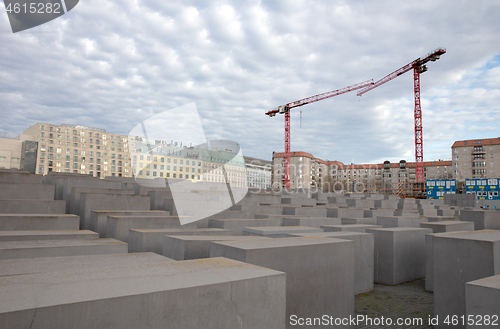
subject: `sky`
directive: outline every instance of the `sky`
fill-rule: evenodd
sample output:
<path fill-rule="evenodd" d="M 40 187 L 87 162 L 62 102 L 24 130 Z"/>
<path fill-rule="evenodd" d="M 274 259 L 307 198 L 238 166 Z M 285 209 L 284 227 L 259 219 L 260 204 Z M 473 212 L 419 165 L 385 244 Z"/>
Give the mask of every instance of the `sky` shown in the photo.
<path fill-rule="evenodd" d="M 371 79 L 377 80 L 439 47 L 447 49 L 439 61 L 428 63 L 428 71 L 421 75 L 421 91 L 424 161 L 451 159 L 451 145 L 457 140 L 500 137 L 500 0 L 434 0 L 430 1 L 372 0 L 332 0 L 222 1 L 82 0 L 74 9 L 57 19 L 28 30 L 12 33 L 4 4 L 0 1 L 0 137 L 15 137 L 37 122 L 56 124 L 66 123 L 103 128 L 112 133 L 127 134 L 135 127 L 166 111 L 179 111 L 194 104 L 200 117 L 193 117 L 193 122 L 201 122 L 207 140 L 231 140 L 240 143 L 243 155 L 271 160 L 273 151 L 284 152 L 284 115 L 269 117 L 263 113 L 280 105 Z M 321 159 L 353 163 L 379 163 L 385 161 L 414 160 L 413 75 L 411 71 L 359 97 L 353 92 L 291 109 L 291 150 L 308 152 Z M 189 119 L 170 121 L 171 128 L 189 127 Z"/>

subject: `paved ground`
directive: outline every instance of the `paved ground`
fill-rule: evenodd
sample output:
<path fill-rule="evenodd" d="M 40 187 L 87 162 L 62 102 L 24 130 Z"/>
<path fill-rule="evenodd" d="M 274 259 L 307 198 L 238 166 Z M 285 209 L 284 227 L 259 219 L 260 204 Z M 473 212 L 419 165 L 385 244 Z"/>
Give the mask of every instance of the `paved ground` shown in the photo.
<path fill-rule="evenodd" d="M 353 327 L 358 329 L 379 328 L 433 328 L 429 323 L 429 317 L 433 317 L 433 293 L 425 291 L 425 281 L 422 279 L 395 286 L 390 286 L 375 284 L 375 290 L 369 293 L 357 295 L 355 298 L 355 312 L 356 316 L 363 315 L 374 320 L 371 325 L 365 321 L 363 324 Z M 420 326 L 417 322 L 407 325 L 397 325 L 396 322 L 398 318 L 411 322 L 418 318 L 422 319 Z M 392 319 L 392 325 L 387 325 L 387 321 L 383 324 L 375 321 L 382 321 L 382 317 Z"/>

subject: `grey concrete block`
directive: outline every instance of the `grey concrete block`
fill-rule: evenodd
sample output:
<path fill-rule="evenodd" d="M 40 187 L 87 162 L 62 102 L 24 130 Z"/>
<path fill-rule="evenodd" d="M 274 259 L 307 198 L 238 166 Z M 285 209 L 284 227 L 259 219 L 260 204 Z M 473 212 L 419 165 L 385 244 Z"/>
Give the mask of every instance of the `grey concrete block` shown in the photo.
<path fill-rule="evenodd" d="M 0 277 L 5 276 L 20 275 L 38 273 L 63 271 L 72 270 L 85 270 L 95 268 L 116 267 L 132 265 L 144 264 L 162 262 L 172 262 L 175 260 L 153 253 L 137 253 L 131 254 L 123 253 L 121 254 L 87 255 L 54 257 L 34 258 L 12 259 L 0 260 Z"/>
<path fill-rule="evenodd" d="M 383 228 L 400 227 L 410 227 L 419 228 L 420 224 L 427 221 L 427 217 L 421 217 L 393 216 L 378 216 L 377 219 L 377 225 L 381 225 Z"/>
<path fill-rule="evenodd" d="M 465 287 L 466 309 L 466 319 L 473 318 L 474 320 L 473 324 L 467 326 L 467 328 L 481 328 L 498 326 L 500 321 L 499 317 L 500 317 L 499 307 L 500 303 L 500 275 L 497 275 L 477 280 L 466 283 Z"/>
<path fill-rule="evenodd" d="M 487 229 L 496 230 L 500 230 L 500 211 L 488 210 L 462 210 L 460 213 L 460 221 L 469 221 L 474 222 L 474 230 L 483 230 Z"/>
<path fill-rule="evenodd" d="M 107 194 L 81 193 L 80 200 L 80 205 L 81 229 L 89 229 L 89 224 L 91 211 L 102 210 L 150 210 L 150 196 Z"/>
<path fill-rule="evenodd" d="M 309 318 L 320 317 L 326 314 L 335 318 L 342 318 L 354 315 L 354 274 L 355 242 L 346 240 L 309 237 L 310 238 L 262 239 L 251 241 L 213 242 L 211 246 L 211 258 L 221 256 L 280 271 L 286 273 L 286 307 L 287 321 L 292 315 Z M 287 328 L 294 328 L 290 321 L 287 322 Z M 319 328 L 323 326 L 308 326 L 308 328 Z"/>
<path fill-rule="evenodd" d="M 109 189 L 99 188 L 77 187 L 72 187 L 69 198 L 67 201 L 67 212 L 73 214 L 80 215 L 80 201 L 81 193 L 88 193 L 109 194 L 119 194 L 134 195 L 134 192 L 129 190 L 123 190 Z"/>
<path fill-rule="evenodd" d="M 275 271 L 226 259 L 213 259 L 179 262 L 164 262 L 116 267 L 34 274 L 0 278 L 0 300 L 9 300 L 9 303 L 0 303 L 0 328 L 49 328 L 53 329 L 122 328 L 218 328 L 223 329 L 246 328 L 285 328 L 285 274 Z"/>
<path fill-rule="evenodd" d="M 210 258 L 210 248 L 211 242 L 218 241 L 239 241 L 261 239 L 269 239 L 265 238 L 252 236 L 230 236 L 232 235 L 219 236 L 209 235 L 211 236 L 191 235 L 176 236 L 174 235 L 163 235 L 163 248 L 162 255 L 178 261 L 183 260 Z"/>
<path fill-rule="evenodd" d="M 374 238 L 373 234 L 365 233 L 341 231 L 343 232 L 306 233 L 301 233 L 291 234 L 291 236 L 302 237 L 318 237 L 342 239 L 355 241 L 355 273 L 354 292 L 355 294 L 366 293 L 374 289 Z"/>
<path fill-rule="evenodd" d="M 0 183 L 0 200 L 24 199 L 43 200 L 54 200 L 55 187 L 54 185 L 40 184 L 33 184 L 11 183 Z"/>
<path fill-rule="evenodd" d="M 107 219 L 108 216 L 152 216 L 162 215 L 169 216 L 169 212 L 163 211 L 137 210 L 92 210 L 91 213 L 89 223 L 89 230 L 99 233 L 100 237 L 106 237 L 106 233 Z"/>
<path fill-rule="evenodd" d="M 243 235 L 250 235 L 268 237 L 278 238 L 282 237 L 286 237 L 290 234 L 297 233 L 308 233 L 325 232 L 319 228 L 315 228 L 300 226 L 278 226 L 274 227 L 271 226 L 267 227 L 247 227 L 243 229 Z"/>
<path fill-rule="evenodd" d="M 382 226 L 378 225 L 356 224 L 349 224 L 345 225 L 322 225 L 321 228 L 322 229 L 326 232 L 339 232 L 344 231 L 355 232 L 366 233 L 366 230 L 369 229 L 378 228 L 382 228 Z"/>
<path fill-rule="evenodd" d="M 388 209 L 390 208 L 384 209 L 373 208 L 369 210 L 364 210 L 363 218 L 370 218 L 375 219 L 379 216 L 393 216 L 394 214 L 394 209 Z"/>
<path fill-rule="evenodd" d="M 419 225 L 423 228 L 428 228 L 432 229 L 433 233 L 440 233 L 458 231 L 474 231 L 474 225 L 472 222 L 456 221 L 439 221 L 441 222 L 422 223 Z"/>
<path fill-rule="evenodd" d="M 126 243 L 112 239 L 83 240 L 81 239 L 74 239 L 70 240 L 43 240 L 21 241 L 16 241 L 0 242 L 0 259 L 10 259 L 27 258 L 48 257 L 85 255 L 127 253 L 128 248 Z"/>
<path fill-rule="evenodd" d="M 435 222 L 448 221 L 452 221 L 457 220 L 457 217 L 453 216 L 424 216 L 427 220 L 427 222 Z"/>
<path fill-rule="evenodd" d="M 0 214 L 0 231 L 21 230 L 79 230 L 80 220 L 79 216 L 62 214 Z"/>
<path fill-rule="evenodd" d="M 242 235 L 244 227 L 253 227 L 276 226 L 280 226 L 283 220 L 280 219 L 272 218 L 270 219 L 210 219 L 208 223 L 209 227 L 230 230 L 233 235 Z"/>
<path fill-rule="evenodd" d="M 12 183 L 35 184 L 41 184 L 42 182 L 43 177 L 42 175 L 38 175 L 30 174 L 29 172 L 25 171 L 16 171 L 18 172 L 12 171 L 3 171 L 1 172 L 0 173 L 0 182 L 5 183 Z"/>
<path fill-rule="evenodd" d="M 340 218 L 363 218 L 364 216 L 364 209 L 352 208 L 331 208 L 327 206 L 327 217 Z"/>
<path fill-rule="evenodd" d="M 433 245 L 433 237 L 449 233 L 447 232 L 442 232 L 440 233 L 427 234 L 425 238 L 426 258 L 425 286 L 425 290 L 433 292 L 434 290 L 434 268 Z M 466 232 L 464 231 L 453 231 L 456 232 Z"/>
<path fill-rule="evenodd" d="M 283 205 L 283 209 L 282 214 L 285 215 L 295 215 L 299 216 L 316 217 L 327 217 L 327 208 L 324 206 L 292 206 L 288 207 Z"/>
<path fill-rule="evenodd" d="M 376 225 L 377 223 L 377 219 L 375 218 L 343 218 L 342 217 L 340 225 L 344 225 L 361 224 L 372 225 Z"/>
<path fill-rule="evenodd" d="M 367 229 L 366 233 L 373 233 L 375 242 L 375 282 L 390 285 L 395 285 L 425 277 L 425 235 L 433 232 L 431 229 L 415 228 L 405 228 L 400 227 L 396 228 Z"/>
<path fill-rule="evenodd" d="M 283 226 L 302 226 L 319 228 L 323 225 L 337 225 L 341 224 L 341 218 L 317 217 L 306 217 L 298 216 L 296 217 L 283 217 Z"/>
<path fill-rule="evenodd" d="M 15 200 L 0 200 L 0 213 L 11 214 L 65 214 L 65 201 L 57 200 L 21 200 L 17 199 Z"/>
<path fill-rule="evenodd" d="M 163 252 L 163 237 L 167 235 L 215 235 L 219 236 L 232 234 L 233 233 L 229 230 L 214 228 L 193 228 L 189 229 L 133 229 L 129 230 L 129 238 L 128 240 L 129 252 L 133 253 L 140 252 L 153 252 L 161 255 Z"/>
<path fill-rule="evenodd" d="M 9 241 L 19 241 L 42 240 L 55 240 L 78 239 L 98 239 L 99 235 L 94 232 L 86 230 L 38 230 L 34 231 L 30 230 L 31 231 L 0 231 L 0 242 Z"/>
<path fill-rule="evenodd" d="M 465 305 L 465 284 L 468 282 L 500 274 L 500 231 L 490 230 L 483 230 L 479 231 L 442 233 L 433 237 L 434 277 L 434 315 L 440 318 L 440 324 L 438 328 L 448 328 L 453 326 L 445 326 L 442 322 L 448 315 L 455 315 L 459 317 L 466 314 Z"/>
<path fill-rule="evenodd" d="M 107 216 L 106 237 L 116 239 L 124 242 L 128 242 L 129 230 L 134 229 L 161 229 L 184 228 L 196 228 L 196 223 L 192 223 L 184 225 L 181 225 L 178 216 Z"/>

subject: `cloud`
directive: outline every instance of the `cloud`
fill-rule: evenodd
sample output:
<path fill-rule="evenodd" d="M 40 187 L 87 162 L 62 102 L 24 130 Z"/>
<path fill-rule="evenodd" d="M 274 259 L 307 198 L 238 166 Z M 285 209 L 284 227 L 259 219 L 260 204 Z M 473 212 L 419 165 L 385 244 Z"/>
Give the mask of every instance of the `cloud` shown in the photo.
<path fill-rule="evenodd" d="M 438 47 L 446 47 L 447 53 L 438 61 L 428 63 L 429 70 L 421 78 L 425 160 L 450 159 L 450 146 L 456 140 L 499 136 L 500 65 L 498 45 L 500 41 L 500 2 L 443 1 L 404 2 L 394 1 L 219 1 L 88 0 L 81 3 L 67 15 L 31 30 L 11 34 L 6 13 L 0 12 L 0 120 L 7 136 L 14 137 L 36 122 L 79 124 L 104 128 L 111 132 L 125 134 L 148 116 L 195 102 L 207 139 L 229 139 L 240 143 L 246 155 L 270 159 L 273 151 L 283 151 L 284 136 L 283 115 L 270 118 L 264 115 L 267 110 L 292 101 L 340 88 L 372 78 L 376 80 Z M 293 151 L 305 151 L 324 159 L 363 163 L 403 159 L 414 161 L 413 83 L 411 71 L 358 98 L 354 92 L 292 109 L 291 145 Z"/>

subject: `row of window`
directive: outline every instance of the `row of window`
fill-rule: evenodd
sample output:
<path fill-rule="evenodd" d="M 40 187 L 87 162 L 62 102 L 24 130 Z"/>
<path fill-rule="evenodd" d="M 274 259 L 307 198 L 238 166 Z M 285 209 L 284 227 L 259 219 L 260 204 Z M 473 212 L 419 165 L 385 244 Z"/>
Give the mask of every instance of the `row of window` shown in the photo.
<path fill-rule="evenodd" d="M 67 134 L 68 136 L 70 133 L 70 129 L 64 129 L 64 132 L 63 131 L 60 127 L 55 128 L 51 126 L 49 126 L 49 132 L 63 133 Z M 127 142 L 127 138 L 125 137 L 116 136 L 110 135 L 109 138 L 110 140 L 114 140 L 118 141 L 122 140 L 123 142 Z M 80 131 L 78 135 L 78 130 L 72 130 L 72 134 L 76 136 L 79 135 L 84 138 L 86 134 L 84 131 Z M 88 132 L 87 135 L 89 137 L 101 138 L 101 134 L 96 132 L 95 133 L 91 132 Z M 43 132 L 45 131 L 45 127 L 44 125 L 40 125 L 40 131 Z M 102 134 L 102 139 L 107 139 L 108 135 L 106 134 Z M 41 137 L 45 137 L 42 134 Z"/>

